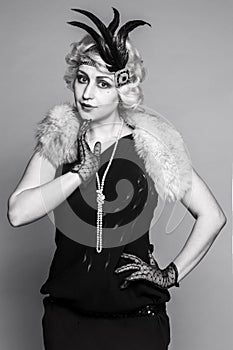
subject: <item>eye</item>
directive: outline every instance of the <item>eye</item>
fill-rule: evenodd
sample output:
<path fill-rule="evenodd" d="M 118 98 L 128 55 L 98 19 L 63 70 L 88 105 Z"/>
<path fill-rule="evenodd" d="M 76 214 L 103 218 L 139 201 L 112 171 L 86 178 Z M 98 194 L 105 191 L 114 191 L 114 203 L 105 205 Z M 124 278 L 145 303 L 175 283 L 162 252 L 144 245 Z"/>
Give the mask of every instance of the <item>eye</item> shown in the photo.
<path fill-rule="evenodd" d="M 102 88 L 104 89 L 112 87 L 111 86 L 111 85 L 105 81 L 104 80 L 100 80 L 102 81 L 99 81 L 98 85 Z"/>
<path fill-rule="evenodd" d="M 78 82 L 82 84 L 86 83 L 88 80 L 86 76 L 78 74 L 77 77 Z"/>

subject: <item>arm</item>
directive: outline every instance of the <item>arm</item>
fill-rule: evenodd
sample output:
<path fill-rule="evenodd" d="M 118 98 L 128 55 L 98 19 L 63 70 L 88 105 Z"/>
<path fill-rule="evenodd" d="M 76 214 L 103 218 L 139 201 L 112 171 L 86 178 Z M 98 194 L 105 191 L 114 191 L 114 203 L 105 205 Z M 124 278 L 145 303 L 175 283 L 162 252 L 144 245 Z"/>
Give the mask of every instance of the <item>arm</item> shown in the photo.
<path fill-rule="evenodd" d="M 44 216 L 59 205 L 81 184 L 81 180 L 78 174 L 69 172 L 54 179 L 56 171 L 55 167 L 44 157 L 40 156 L 38 152 L 35 152 L 31 158 L 18 185 L 15 190 L 11 195 L 8 201 L 8 212 L 7 214 L 10 224 L 15 227 L 24 225 L 35 221 Z"/>
<path fill-rule="evenodd" d="M 148 264 L 135 255 L 122 253 L 121 257 L 134 261 L 116 269 L 114 273 L 119 273 L 130 270 L 137 270 L 126 278 L 120 288 L 124 289 L 128 286 L 130 281 L 133 281 L 143 279 L 150 281 L 160 288 L 169 288 L 175 285 L 179 287 L 179 282 L 198 264 L 208 251 L 226 222 L 226 218 L 220 207 L 210 190 L 193 168 L 192 175 L 192 186 L 186 193 L 182 199 L 181 202 L 190 212 L 196 220 L 191 232 L 183 248 L 173 261 L 165 269 L 161 270 L 153 256 L 151 251 L 149 249 L 149 257 L 150 263 Z"/>
<path fill-rule="evenodd" d="M 181 199 L 181 203 L 186 207 L 196 220 L 196 221 L 186 242 L 182 249 L 173 261 L 177 267 L 178 273 L 178 282 L 182 280 L 202 259 L 206 254 L 223 227 L 226 223 L 227 220 L 220 206 L 208 187 L 193 168 L 192 177 L 192 186 L 189 191 L 186 192 L 185 196 Z"/>
<path fill-rule="evenodd" d="M 59 205 L 83 182 L 86 186 L 89 180 L 99 168 L 100 161 L 101 143 L 96 141 L 93 153 L 86 141 L 86 133 L 90 120 L 84 122 L 81 127 L 80 136 L 78 139 L 81 161 L 76 160 L 68 173 L 54 179 L 56 171 L 56 169 L 49 160 L 38 152 L 35 152 L 28 164 L 21 180 L 15 191 L 11 195 L 8 202 L 8 218 L 12 226 L 19 226 L 27 224 L 39 219 L 50 212 Z"/>

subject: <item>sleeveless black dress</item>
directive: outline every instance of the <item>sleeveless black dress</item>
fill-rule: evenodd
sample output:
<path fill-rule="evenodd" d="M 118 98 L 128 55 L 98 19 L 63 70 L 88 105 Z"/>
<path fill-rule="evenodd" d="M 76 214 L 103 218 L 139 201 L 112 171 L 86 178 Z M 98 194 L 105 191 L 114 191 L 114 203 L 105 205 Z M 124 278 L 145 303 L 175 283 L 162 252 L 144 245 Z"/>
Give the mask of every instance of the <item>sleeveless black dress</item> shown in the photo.
<path fill-rule="evenodd" d="M 103 249 L 101 253 L 96 252 L 96 230 L 97 208 L 96 195 L 97 181 L 95 175 L 91 178 L 87 186 L 80 186 L 59 206 L 54 210 L 56 229 L 55 237 L 56 249 L 52 262 L 47 280 L 41 288 L 40 292 L 47 295 L 43 301 L 45 310 L 42 321 L 45 350 L 74 349 L 140 349 L 149 347 L 158 350 L 166 350 L 170 341 L 169 319 L 166 311 L 166 303 L 171 299 L 168 290 L 162 290 L 146 281 L 134 281 L 125 289 L 119 289 L 125 277 L 129 276 L 133 270 L 118 274 L 114 273 L 115 269 L 132 261 L 127 260 L 121 257 L 122 252 L 134 254 L 149 264 L 148 250 L 151 246 L 149 235 L 149 228 L 158 199 L 158 195 L 155 189 L 153 181 L 147 173 L 143 161 L 138 155 L 134 146 L 133 134 L 120 137 L 114 158 L 106 176 L 104 188 L 105 201 L 103 209 Z M 100 183 L 111 156 L 114 146 L 112 145 L 101 154 L 99 173 Z M 69 170 L 70 164 L 65 164 L 60 170 L 63 175 Z M 138 314 L 138 310 L 142 310 L 142 317 Z"/>

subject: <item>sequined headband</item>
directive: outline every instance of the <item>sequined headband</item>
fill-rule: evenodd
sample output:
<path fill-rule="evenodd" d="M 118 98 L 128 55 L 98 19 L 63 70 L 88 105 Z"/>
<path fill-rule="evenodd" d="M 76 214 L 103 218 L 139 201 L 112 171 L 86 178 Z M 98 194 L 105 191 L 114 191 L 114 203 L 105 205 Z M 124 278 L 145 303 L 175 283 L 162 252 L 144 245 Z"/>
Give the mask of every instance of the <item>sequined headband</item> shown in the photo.
<path fill-rule="evenodd" d="M 130 82 L 130 73 L 126 66 L 128 59 L 128 51 L 126 47 L 126 40 L 129 33 L 137 27 L 146 24 L 150 26 L 150 24 L 144 21 L 140 20 L 131 20 L 126 23 L 118 30 L 117 35 L 115 32 L 119 25 L 120 19 L 120 14 L 117 9 L 113 8 L 114 13 L 114 17 L 107 28 L 105 25 L 99 18 L 90 12 L 85 10 L 77 9 L 70 9 L 80 13 L 87 16 L 91 20 L 92 20 L 99 30 L 100 34 L 96 32 L 93 28 L 83 23 L 75 21 L 67 22 L 69 24 L 83 29 L 87 31 L 92 37 L 95 40 L 99 54 L 106 64 L 107 69 L 115 74 L 115 79 L 116 87 L 122 86 Z M 91 64 L 87 63 L 89 65 Z"/>
<path fill-rule="evenodd" d="M 131 82 L 129 69 L 125 68 L 114 73 L 115 86 L 118 88 L 130 82 L 130 80 Z M 84 64 L 82 65 L 87 65 L 96 67 L 96 64 L 92 59 L 88 58 L 81 58 L 79 61 L 79 65 Z"/>

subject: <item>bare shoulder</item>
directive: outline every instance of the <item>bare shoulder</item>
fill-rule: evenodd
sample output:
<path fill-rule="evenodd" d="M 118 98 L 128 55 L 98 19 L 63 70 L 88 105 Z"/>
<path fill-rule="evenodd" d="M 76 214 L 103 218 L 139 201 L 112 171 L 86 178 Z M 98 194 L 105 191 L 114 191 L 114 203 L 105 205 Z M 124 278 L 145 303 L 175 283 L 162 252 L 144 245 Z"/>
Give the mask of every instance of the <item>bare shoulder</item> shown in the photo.
<path fill-rule="evenodd" d="M 225 221 L 225 216 L 217 200 L 209 187 L 202 177 L 198 173 L 193 167 L 192 170 L 192 184 L 189 190 L 185 194 L 181 200 L 181 202 L 190 212 L 196 219 L 198 216 L 208 212 L 212 215 L 215 215 L 224 219 Z"/>
<path fill-rule="evenodd" d="M 16 195 L 24 190 L 31 188 L 37 187 L 50 181 L 54 179 L 55 177 L 56 169 L 51 163 L 51 162 L 37 152 L 35 151 L 32 155 L 16 188 L 12 194 L 12 195 Z"/>

